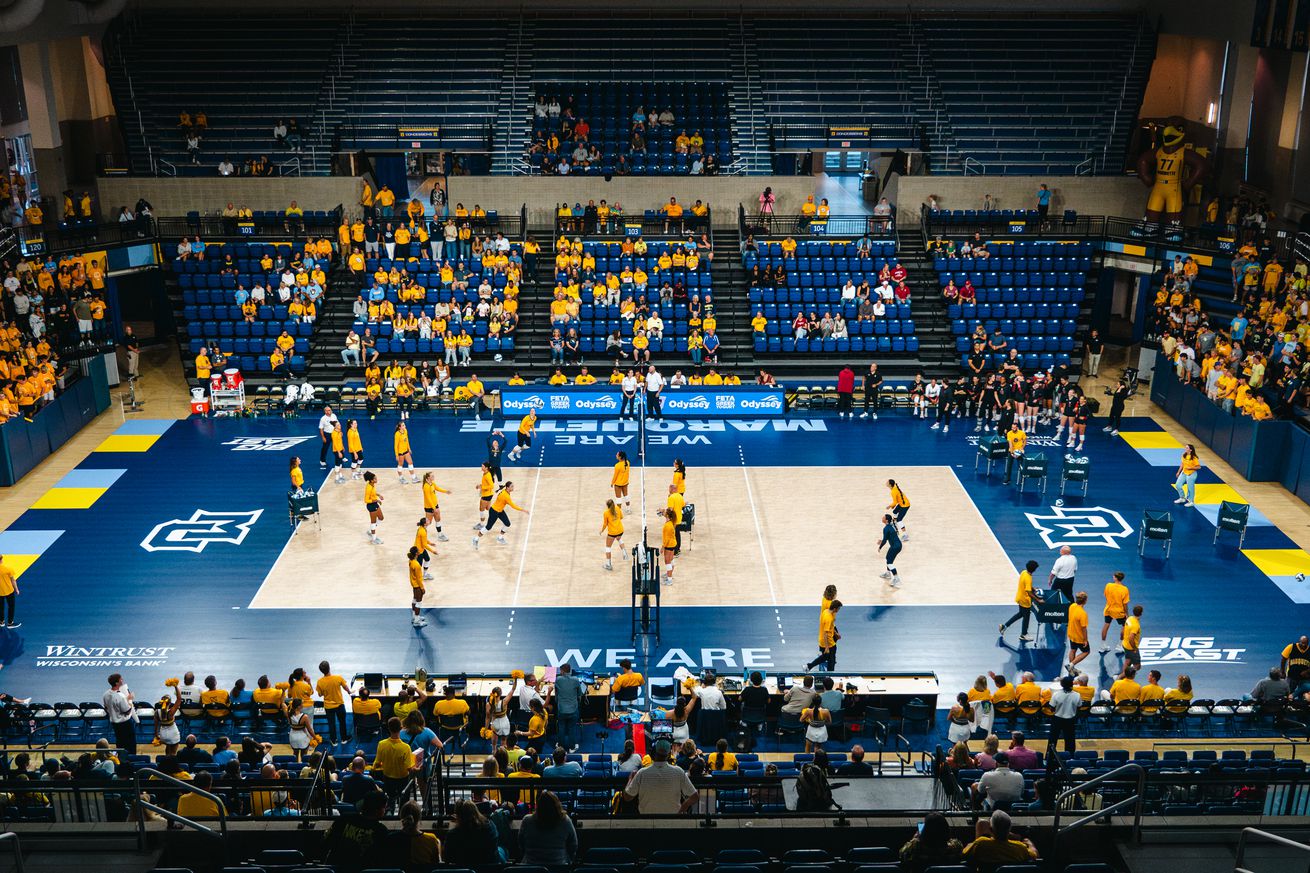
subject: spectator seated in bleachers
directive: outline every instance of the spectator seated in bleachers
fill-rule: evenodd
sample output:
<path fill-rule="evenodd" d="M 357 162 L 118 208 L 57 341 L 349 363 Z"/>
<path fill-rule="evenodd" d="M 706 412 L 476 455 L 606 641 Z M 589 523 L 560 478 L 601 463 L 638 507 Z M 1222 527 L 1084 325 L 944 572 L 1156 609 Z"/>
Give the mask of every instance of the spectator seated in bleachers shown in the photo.
<path fill-rule="evenodd" d="M 648 362 L 653 354 L 689 353 L 707 318 L 714 319 L 709 262 L 702 258 L 695 242 L 647 242 L 643 237 L 625 238 L 619 243 L 587 242 L 561 235 L 555 246 L 556 283 L 549 311 L 552 333 L 550 342 L 552 363 L 571 362 L 586 354 L 601 354 L 616 361 Z"/>
<path fill-rule="evenodd" d="M 532 138 L 524 154 L 528 164 L 543 175 L 658 174 L 713 174 L 724 160 L 731 160 L 731 132 L 725 87 L 688 83 L 655 83 L 622 86 L 610 83 L 548 86 L 566 94 L 563 99 L 540 90 L 532 110 Z"/>
<path fill-rule="evenodd" d="M 949 255 L 947 241 L 936 238 L 929 244 L 963 367 L 972 371 L 971 360 L 980 326 L 988 342 L 984 342 L 982 374 L 1001 367 L 1009 355 L 1011 341 L 1018 354 L 1018 366 L 1026 373 L 1069 365 L 1075 345 L 1076 321 L 1084 294 L 1085 277 L 1091 262 L 1090 243 L 1018 242 L 987 246 L 980 238 L 959 244 L 958 256 Z M 994 335 L 1004 340 L 1005 347 L 997 347 L 990 340 Z"/>
<path fill-rule="evenodd" d="M 853 351 L 894 352 L 918 352 L 918 343 L 911 314 L 912 290 L 908 284 L 908 272 L 894 257 L 894 243 L 874 240 L 866 236 L 853 243 L 798 243 L 791 237 L 761 245 L 748 238 L 742 260 L 748 272 L 748 296 L 754 314 L 751 322 L 755 352 L 849 353 Z"/>
<path fill-rule="evenodd" d="M 293 244 L 205 244 L 199 237 L 179 243 L 173 266 L 182 294 L 192 357 L 207 347 L 212 368 L 218 369 L 214 353 L 229 359 L 228 363 L 250 374 L 277 372 L 285 376 L 304 372 L 304 359 L 322 301 L 328 290 L 327 272 L 333 257 L 333 243 L 325 238 Z"/>
<path fill-rule="evenodd" d="M 354 331 L 362 336 L 370 330 L 379 355 L 440 356 L 448 367 L 470 366 L 473 354 L 512 352 L 518 323 L 518 296 L 523 274 L 522 247 L 510 244 L 500 232 L 471 239 L 466 260 L 459 256 L 463 245 L 446 246 L 448 257 L 434 262 L 419 223 L 401 225 L 389 247 L 396 257 L 365 258 L 364 270 L 372 269 L 355 307 Z"/>

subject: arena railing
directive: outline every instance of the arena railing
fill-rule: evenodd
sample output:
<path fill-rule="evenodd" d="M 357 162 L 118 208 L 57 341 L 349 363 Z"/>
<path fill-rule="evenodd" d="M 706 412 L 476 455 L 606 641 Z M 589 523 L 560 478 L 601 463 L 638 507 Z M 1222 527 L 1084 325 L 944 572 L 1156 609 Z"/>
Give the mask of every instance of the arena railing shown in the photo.
<path fill-rule="evenodd" d="M 693 215 L 688 211 L 678 218 L 669 218 L 662 214 L 648 215 L 644 212 L 612 216 L 603 222 L 589 221 L 585 218 L 564 217 L 556 214 L 554 221 L 554 232 L 557 239 L 561 235 L 603 238 L 611 237 L 617 239 L 633 235 L 632 231 L 639 228 L 641 235 L 648 239 L 683 237 L 688 233 L 709 233 L 712 224 L 713 210 L 707 205 L 707 214 L 702 217 Z"/>
<path fill-rule="evenodd" d="M 1255 828 L 1244 828 L 1239 839 L 1234 869 L 1233 873 L 1254 873 L 1246 865 L 1246 853 L 1252 842 L 1267 842 L 1286 848 L 1292 849 L 1301 854 L 1310 853 L 1310 845 L 1293 840 Z"/>
<path fill-rule="evenodd" d="M 34 256 L 65 253 L 85 249 L 102 249 L 108 246 L 153 242 L 154 230 L 149 221 L 115 222 L 95 222 L 88 220 L 84 222 L 64 223 L 47 222 L 39 226 L 22 226 L 11 229 L 10 241 L 2 244 L 0 248 L 16 248 L 24 256 Z"/>
<path fill-rule="evenodd" d="M 896 212 L 894 208 L 890 216 L 868 215 L 831 215 L 826 218 L 814 218 L 797 214 L 763 214 L 756 212 L 748 212 L 743 206 L 738 207 L 739 230 L 743 237 L 752 236 L 758 238 L 785 237 L 789 236 L 811 238 L 857 238 L 867 235 L 873 239 L 893 238 L 896 230 Z"/>
<path fill-rule="evenodd" d="M 170 822 L 224 840 L 227 836 L 227 810 L 225 801 L 217 795 L 199 788 L 185 781 L 149 768 L 135 770 L 133 777 L 134 800 L 139 809 L 148 810 L 163 817 Z M 158 781 L 189 793 L 194 793 L 214 803 L 218 810 L 217 830 L 145 799 L 145 795 L 142 790 L 142 777 L 148 777 L 152 781 Z M 137 816 L 138 849 L 144 851 L 147 847 L 146 820 L 143 814 Z"/>
<path fill-rule="evenodd" d="M 1132 836 L 1135 843 L 1140 842 L 1141 824 L 1145 796 L 1146 770 L 1138 764 L 1129 763 L 1100 776 L 1072 785 L 1059 794 L 1056 798 L 1052 824 L 1052 855 L 1058 850 L 1060 838 L 1093 822 L 1104 819 L 1120 811 L 1132 808 Z M 1066 804 L 1098 786 L 1121 781 L 1128 775 L 1135 775 L 1135 793 L 1090 813 L 1061 828 L 1061 817 L 1066 808 Z"/>

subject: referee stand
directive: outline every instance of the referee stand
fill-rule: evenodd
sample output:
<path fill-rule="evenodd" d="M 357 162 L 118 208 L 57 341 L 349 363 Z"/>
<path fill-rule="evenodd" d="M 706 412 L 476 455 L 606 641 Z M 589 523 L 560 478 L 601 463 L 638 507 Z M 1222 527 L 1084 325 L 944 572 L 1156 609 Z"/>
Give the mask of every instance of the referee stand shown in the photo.
<path fill-rule="evenodd" d="M 633 548 L 632 577 L 631 637 L 634 642 L 641 636 L 653 635 L 657 646 L 660 641 L 660 614 L 661 578 L 659 551 L 646 544 L 644 541 Z"/>

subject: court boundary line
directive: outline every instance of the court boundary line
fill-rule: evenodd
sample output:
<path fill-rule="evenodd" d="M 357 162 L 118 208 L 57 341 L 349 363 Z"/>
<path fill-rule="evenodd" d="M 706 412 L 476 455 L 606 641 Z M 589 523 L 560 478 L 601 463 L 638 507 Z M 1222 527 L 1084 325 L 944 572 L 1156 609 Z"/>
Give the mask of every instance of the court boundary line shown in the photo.
<path fill-rule="evenodd" d="M 981 521 L 1000 553 L 1005 556 L 1005 560 L 1010 563 L 1013 570 L 1018 573 L 1017 567 L 1004 547 L 986 517 L 981 511 L 956 471 L 954 466 L 948 465 L 944 468 L 948 470 L 956 480 L 961 490 L 968 499 L 969 506 L 975 513 Z"/>
<path fill-rule="evenodd" d="M 762 563 L 769 589 L 778 632 L 782 644 L 786 645 L 785 633 L 782 624 L 778 603 L 776 591 L 770 566 L 752 486 L 749 479 L 749 469 L 744 456 L 744 449 L 741 444 L 737 443 L 741 469 L 747 492 L 747 499 L 755 526 L 760 550 Z"/>
<path fill-rule="evenodd" d="M 254 603 L 271 577 L 274 570 L 284 557 L 286 552 L 300 529 L 300 525 L 296 525 L 291 531 L 273 561 L 269 566 L 258 586 L 244 607 L 234 607 L 234 609 L 250 610 L 255 609 L 277 609 L 285 607 L 253 607 Z M 323 489 L 332 478 L 333 473 L 332 468 L 328 468 L 321 484 L 315 494 L 322 493 Z M 321 513 L 315 523 L 321 531 L 322 521 Z"/>
<path fill-rule="evenodd" d="M 532 522 L 535 516 L 535 503 L 538 491 L 544 459 L 546 445 L 544 440 L 540 447 L 538 462 L 535 472 L 533 492 L 529 503 L 527 521 L 524 528 L 524 533 L 521 543 L 521 554 L 513 598 L 510 605 L 510 617 L 505 640 L 505 646 L 509 646 L 513 630 L 521 588 L 522 577 L 525 569 L 527 556 L 527 545 L 530 537 Z"/>

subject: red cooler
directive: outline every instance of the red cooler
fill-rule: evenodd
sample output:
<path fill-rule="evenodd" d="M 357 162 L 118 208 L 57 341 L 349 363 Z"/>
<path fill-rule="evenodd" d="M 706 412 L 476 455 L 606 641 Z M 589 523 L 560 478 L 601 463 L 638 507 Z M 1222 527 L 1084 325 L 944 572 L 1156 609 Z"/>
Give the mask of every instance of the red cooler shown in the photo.
<path fill-rule="evenodd" d="M 236 368 L 229 368 L 223 371 L 225 387 L 229 389 L 236 389 L 240 387 L 243 381 L 240 371 Z"/>
<path fill-rule="evenodd" d="M 215 391 L 223 389 L 223 377 L 222 373 L 212 373 L 210 379 L 210 388 Z"/>

